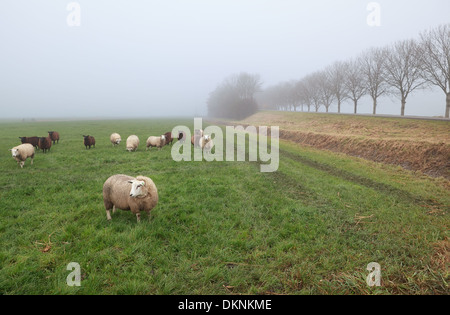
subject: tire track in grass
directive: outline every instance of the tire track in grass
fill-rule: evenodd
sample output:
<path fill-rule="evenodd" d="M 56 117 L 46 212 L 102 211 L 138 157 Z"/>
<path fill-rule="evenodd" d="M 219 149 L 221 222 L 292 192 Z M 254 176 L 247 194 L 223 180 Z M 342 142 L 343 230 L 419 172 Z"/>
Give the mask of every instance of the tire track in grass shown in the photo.
<path fill-rule="evenodd" d="M 312 160 L 312 159 L 284 150 L 280 148 L 280 156 L 300 163 L 339 178 L 365 187 L 373 189 L 383 194 L 388 194 L 393 195 L 400 201 L 419 205 L 423 207 L 430 206 L 448 212 L 448 207 L 434 200 L 422 198 L 405 191 L 383 183 L 374 181 L 368 178 L 360 176 L 344 170 Z"/>
<path fill-rule="evenodd" d="M 341 179 L 376 191 L 382 194 L 392 195 L 399 201 L 408 203 L 418 205 L 427 209 L 431 208 L 441 213 L 448 213 L 449 207 L 435 200 L 423 198 L 415 195 L 407 191 L 379 182 L 352 173 L 323 163 L 318 162 L 304 156 L 287 151 L 279 148 L 280 158 L 287 158 L 293 161 L 297 162 Z M 288 174 L 281 174 L 279 169 L 278 171 L 271 173 L 273 177 L 280 179 L 280 185 L 287 186 L 307 192 L 310 196 L 314 196 L 316 193 L 302 185 L 294 179 L 289 177 Z M 245 147 L 244 150 L 245 158 L 248 162 L 248 153 Z M 258 161 L 253 163 L 259 167 L 261 163 L 258 156 Z M 234 147 L 237 151 L 242 150 L 242 148 L 238 148 L 235 143 Z M 317 195 L 314 199 L 318 200 Z M 225 140 L 226 144 L 229 140 Z"/>

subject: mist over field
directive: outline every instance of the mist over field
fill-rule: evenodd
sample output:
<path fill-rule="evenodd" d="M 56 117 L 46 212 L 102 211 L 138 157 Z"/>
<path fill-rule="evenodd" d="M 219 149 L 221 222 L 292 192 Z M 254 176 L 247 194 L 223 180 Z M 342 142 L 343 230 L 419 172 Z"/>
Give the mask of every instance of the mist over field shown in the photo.
<path fill-rule="evenodd" d="M 369 1 L 350 0 L 292 1 L 255 0 L 237 1 L 179 1 L 94 1 L 80 0 L 70 7 L 71 1 L 45 1 L 3 0 L 0 9 L 0 38 L 2 45 L 0 56 L 0 118 L 55 118 L 124 117 L 201 116 L 207 114 L 207 100 L 209 95 L 224 78 L 243 72 L 259 74 L 263 89 L 282 81 L 297 80 L 336 61 L 352 58 L 368 48 L 388 45 L 396 41 L 417 37 L 420 32 L 449 22 L 450 2 L 445 0 L 419 1 L 376 1 L 380 8 L 379 25 L 371 26 L 367 19 L 372 12 L 368 9 Z M 443 116 L 445 97 L 437 88 L 430 90 L 416 92 L 407 99 L 406 115 Z M 393 97 L 382 97 L 377 112 L 387 114 L 399 114 L 398 100 Z M 371 99 L 366 96 L 361 100 L 359 113 L 371 113 Z M 341 112 L 352 112 L 352 102 L 345 102 Z M 335 103 L 330 110 L 336 111 Z"/>
<path fill-rule="evenodd" d="M 450 1 L 274 0 L 65 0 L 1 0 L 0 9 L 0 295 L 151 295 L 169 311 L 189 308 L 188 299 L 204 295 L 204 303 L 214 295 L 235 301 L 273 300 L 273 309 L 298 307 L 297 299 L 275 303 L 275 296 L 298 295 L 448 295 L 450 175 Z M 156 295 L 173 295 L 171 304 Z"/>

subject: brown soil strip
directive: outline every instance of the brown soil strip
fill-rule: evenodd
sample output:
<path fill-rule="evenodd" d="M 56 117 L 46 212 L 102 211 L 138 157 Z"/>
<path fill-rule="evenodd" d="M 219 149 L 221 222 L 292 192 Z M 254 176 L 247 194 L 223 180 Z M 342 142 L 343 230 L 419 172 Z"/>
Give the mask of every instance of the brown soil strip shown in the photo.
<path fill-rule="evenodd" d="M 389 164 L 399 165 L 406 169 L 416 171 L 420 171 L 428 175 L 435 177 L 443 176 L 445 178 L 450 179 L 450 145 L 442 143 L 416 142 L 392 140 L 376 140 L 352 137 L 343 137 L 294 131 L 280 130 L 280 138 L 286 140 L 301 144 L 308 145 L 321 149 L 325 149 L 336 152 L 339 152 L 377 162 Z"/>

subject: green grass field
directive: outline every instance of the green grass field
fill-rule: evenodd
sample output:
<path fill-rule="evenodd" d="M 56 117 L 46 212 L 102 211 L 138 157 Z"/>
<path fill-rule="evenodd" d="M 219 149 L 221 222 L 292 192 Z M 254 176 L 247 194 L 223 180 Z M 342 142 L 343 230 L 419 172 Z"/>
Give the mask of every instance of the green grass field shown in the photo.
<path fill-rule="evenodd" d="M 275 173 L 260 173 L 259 162 L 173 162 L 168 145 L 161 150 L 144 151 L 147 137 L 169 131 L 176 125 L 185 125 L 193 129 L 193 119 L 153 120 L 39 122 L 0 122 L 0 294 L 448 294 L 449 267 L 448 262 L 449 245 L 448 234 L 450 197 L 447 180 L 417 175 L 394 166 L 385 165 L 280 141 L 280 168 Z M 102 196 L 102 185 L 109 176 L 118 173 L 147 176 L 153 179 L 159 190 L 159 203 L 148 220 L 145 212 L 139 225 L 132 213 L 118 210 L 107 222 Z M 48 154 L 36 153 L 33 166 L 28 159 L 21 170 L 8 150 L 19 143 L 19 136 L 44 136 L 49 129 L 59 131 L 62 140 Z M 82 277 L 80 288 L 66 285 L 67 266 L 72 261 L 81 265 Z M 381 264 L 381 287 L 369 287 L 366 282 L 367 266 L 371 261 Z M 125 150 L 125 139 L 133 133 L 141 139 L 139 151 L 130 153 Z M 96 136 L 96 149 L 85 150 L 82 134 Z M 124 142 L 114 149 L 108 140 L 111 132 L 121 133 Z"/>

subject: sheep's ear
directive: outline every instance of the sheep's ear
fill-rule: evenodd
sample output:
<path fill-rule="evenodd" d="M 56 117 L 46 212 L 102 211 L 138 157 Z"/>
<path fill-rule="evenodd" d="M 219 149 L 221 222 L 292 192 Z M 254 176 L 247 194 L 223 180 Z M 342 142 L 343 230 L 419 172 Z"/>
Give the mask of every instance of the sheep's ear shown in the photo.
<path fill-rule="evenodd" d="M 142 181 L 141 184 L 143 186 L 145 186 L 146 182 L 145 184 L 145 181 Z"/>

